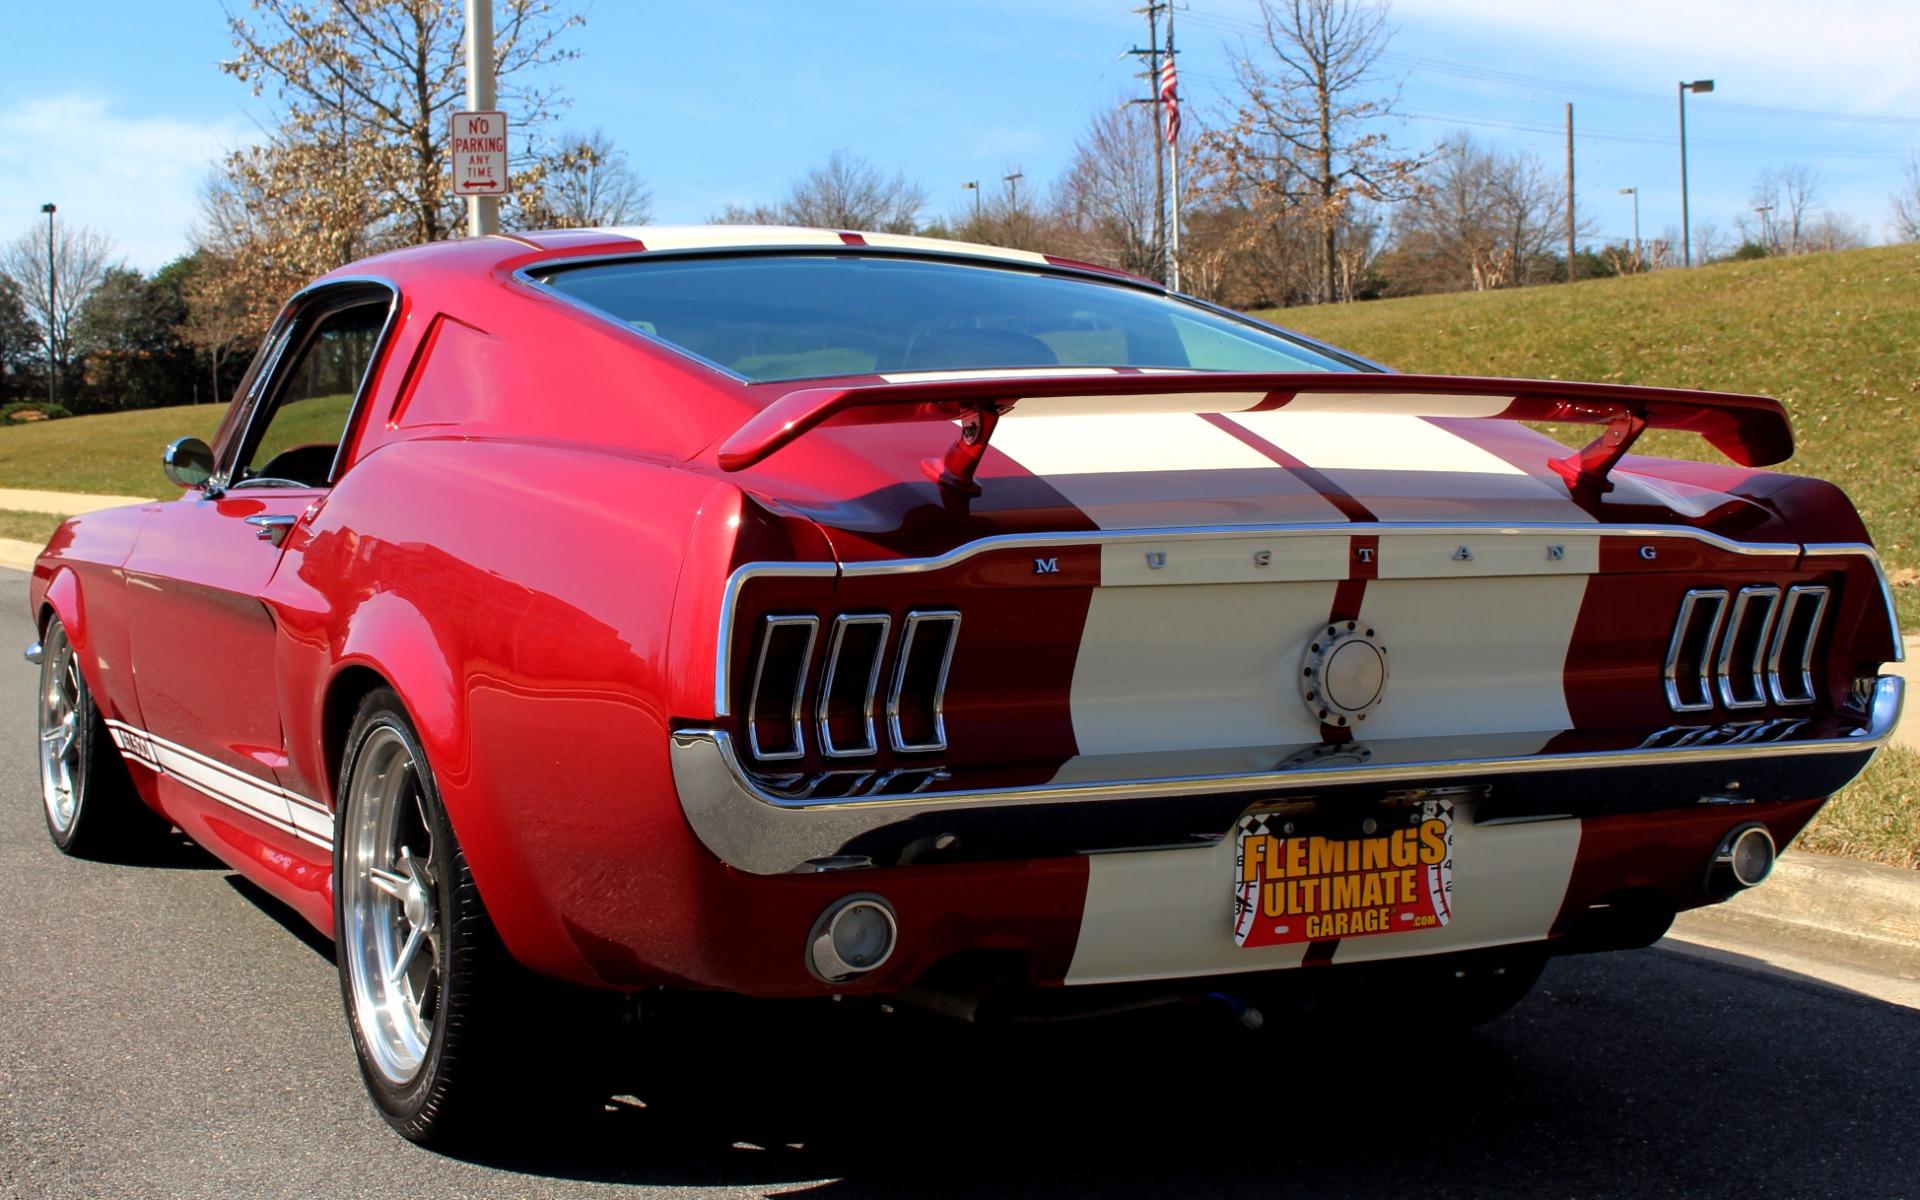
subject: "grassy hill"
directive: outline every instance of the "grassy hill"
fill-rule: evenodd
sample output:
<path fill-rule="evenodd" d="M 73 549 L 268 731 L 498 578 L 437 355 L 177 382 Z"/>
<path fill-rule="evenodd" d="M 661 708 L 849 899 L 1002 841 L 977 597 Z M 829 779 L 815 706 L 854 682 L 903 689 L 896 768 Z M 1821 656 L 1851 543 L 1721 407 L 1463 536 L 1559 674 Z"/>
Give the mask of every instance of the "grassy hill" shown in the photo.
<path fill-rule="evenodd" d="M 178 494 L 162 472 L 162 452 L 169 443 L 182 435 L 211 439 L 226 406 L 209 404 L 94 415 L 0 427 L 0 487 L 42 489 L 112 495 L 166 497 Z"/>
<path fill-rule="evenodd" d="M 1920 372 L 1920 245 L 1909 244 L 1518 290 L 1456 294 L 1265 312 L 1263 317 L 1409 371 L 1594 380 L 1760 393 L 1782 399 L 1794 420 L 1799 452 L 1780 469 L 1825 477 L 1843 486 L 1861 510 L 1892 575 L 1905 629 L 1920 628 Z M 1638 449 L 1667 456 L 1712 460 L 1718 455 L 1696 437 L 1655 431 L 1643 439 Z"/>

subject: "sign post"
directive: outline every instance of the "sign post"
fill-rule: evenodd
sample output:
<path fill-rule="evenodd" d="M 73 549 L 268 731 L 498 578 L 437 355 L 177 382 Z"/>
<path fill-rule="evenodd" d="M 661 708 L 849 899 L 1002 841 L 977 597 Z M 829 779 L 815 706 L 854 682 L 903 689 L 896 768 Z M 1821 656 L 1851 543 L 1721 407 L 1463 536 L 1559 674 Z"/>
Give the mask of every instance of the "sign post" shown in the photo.
<path fill-rule="evenodd" d="M 470 236 L 479 237 L 499 232 L 499 197 L 507 191 L 507 131 L 505 115 L 495 110 L 494 44 L 492 24 L 492 0 L 466 0 L 465 50 L 467 82 L 467 111 L 453 113 L 450 146 L 455 195 L 467 198 Z"/>

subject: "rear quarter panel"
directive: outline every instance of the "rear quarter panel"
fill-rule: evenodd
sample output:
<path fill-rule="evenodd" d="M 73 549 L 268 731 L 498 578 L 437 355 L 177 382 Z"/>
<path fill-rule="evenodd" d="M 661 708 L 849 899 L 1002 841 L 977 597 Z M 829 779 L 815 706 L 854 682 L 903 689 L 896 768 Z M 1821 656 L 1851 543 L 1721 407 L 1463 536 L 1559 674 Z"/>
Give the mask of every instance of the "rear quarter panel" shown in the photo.
<path fill-rule="evenodd" d="M 685 544 L 703 505 L 734 503 L 737 490 L 640 456 L 525 442 L 416 439 L 391 445 L 359 462 L 295 541 L 267 596 L 282 621 L 280 695 L 295 789 L 331 797 L 350 711 L 335 688 L 365 684 L 358 667 L 375 671 L 399 692 L 417 726 L 466 856 L 496 925 L 515 956 L 540 971 L 583 980 L 634 974 L 635 964 L 606 961 L 632 954 L 594 927 L 631 930 L 636 909 L 669 923 L 698 885 L 689 875 L 718 868 L 693 842 L 672 792 L 668 762 L 670 625 Z"/>

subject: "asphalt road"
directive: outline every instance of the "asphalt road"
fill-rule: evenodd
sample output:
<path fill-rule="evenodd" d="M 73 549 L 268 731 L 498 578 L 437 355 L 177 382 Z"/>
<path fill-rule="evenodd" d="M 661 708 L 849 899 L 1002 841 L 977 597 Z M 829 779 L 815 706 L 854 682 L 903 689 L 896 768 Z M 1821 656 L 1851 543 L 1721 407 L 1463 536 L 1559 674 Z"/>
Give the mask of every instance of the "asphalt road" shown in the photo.
<path fill-rule="evenodd" d="M 904 1033 L 880 1015 L 807 1023 L 780 1040 L 751 1020 L 682 1049 L 713 1054 L 735 1072 L 734 1099 L 717 1107 L 679 1106 L 636 1077 L 635 1095 L 563 1134 L 504 1141 L 482 1162 L 421 1152 L 390 1133 L 363 1096 L 343 1027 L 333 966 L 324 945 L 291 929 L 294 918 L 189 847 L 159 866 L 110 866 L 62 858 L 44 835 L 32 758 L 32 673 L 13 653 L 29 639 L 22 574 L 0 571 L 0 1195 L 15 1196 L 427 1197 L 818 1193 L 827 1196 L 1920 1196 L 1920 1013 L 1795 977 L 1659 950 L 1555 962 L 1538 990 L 1510 1016 L 1475 1034 L 1447 1038 L 1424 1029 L 1416 1006 L 1399 1026 L 1331 1039 L 1303 1023 L 1297 1038 L 1255 1038 L 1201 1014 L 993 1034 L 934 1027 Z"/>

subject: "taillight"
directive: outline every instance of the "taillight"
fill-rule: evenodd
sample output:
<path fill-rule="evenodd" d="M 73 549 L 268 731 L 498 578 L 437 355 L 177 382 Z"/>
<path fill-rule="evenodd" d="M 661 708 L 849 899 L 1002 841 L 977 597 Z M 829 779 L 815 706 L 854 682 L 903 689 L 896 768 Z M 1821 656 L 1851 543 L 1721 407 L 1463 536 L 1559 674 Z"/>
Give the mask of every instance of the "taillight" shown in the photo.
<path fill-rule="evenodd" d="M 888 615 L 840 615 L 835 618 L 816 710 L 820 752 L 827 757 L 854 757 L 873 754 L 877 749 L 874 709 L 891 620 Z"/>
<path fill-rule="evenodd" d="M 947 748 L 944 714 L 945 692 L 961 620 L 958 610 L 909 610 L 901 621 L 898 642 L 889 642 L 895 618 L 883 612 L 841 613 L 830 618 L 830 630 L 816 673 L 813 661 L 821 618 L 813 614 L 771 615 L 761 618 L 749 685 L 746 727 L 749 750 L 761 762 L 801 759 L 813 748 L 824 758 L 847 759 L 877 755 L 882 749 L 878 733 L 882 683 L 886 686 L 884 705 L 890 750 L 903 754 L 940 752 Z"/>
<path fill-rule="evenodd" d="M 808 615 L 766 617 L 759 642 L 747 716 L 748 738 L 753 756 L 763 760 L 795 759 L 805 755 L 802 712 L 818 618 Z"/>
<path fill-rule="evenodd" d="M 1826 614 L 1831 589 L 1825 586 L 1797 585 L 1783 591 L 1774 584 L 1744 586 L 1731 596 L 1727 589 L 1695 589 L 1685 593 L 1673 628 L 1663 673 L 1669 706 L 1676 712 L 1708 711 L 1720 704 L 1729 709 L 1761 708 L 1771 702 L 1784 706 L 1813 704 L 1817 693 L 1814 665 L 1815 648 Z"/>
<path fill-rule="evenodd" d="M 947 749 L 943 710 L 946 685 L 961 618 L 957 610 L 909 612 L 904 625 L 901 646 L 888 700 L 888 714 L 891 744 L 899 752 L 933 752 Z"/>

